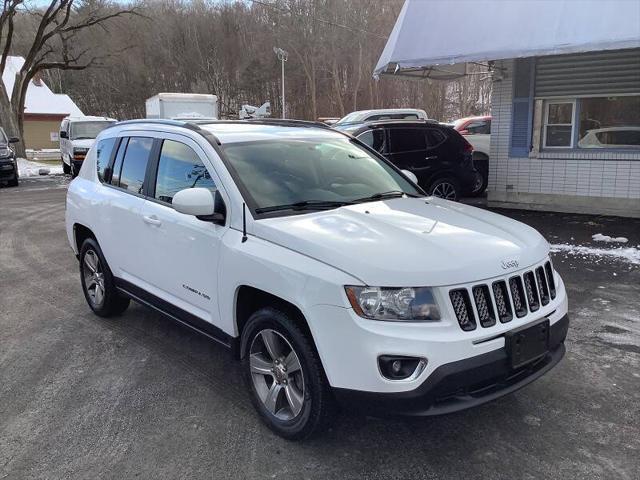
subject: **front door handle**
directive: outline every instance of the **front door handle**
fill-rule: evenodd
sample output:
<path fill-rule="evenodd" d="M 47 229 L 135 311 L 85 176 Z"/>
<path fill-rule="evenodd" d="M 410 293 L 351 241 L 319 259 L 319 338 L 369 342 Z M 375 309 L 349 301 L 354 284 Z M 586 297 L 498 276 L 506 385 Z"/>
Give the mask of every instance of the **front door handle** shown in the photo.
<path fill-rule="evenodd" d="M 438 156 L 436 155 L 432 155 L 434 156 L 429 156 L 425 157 L 425 160 L 433 160 L 438 158 Z"/>
<path fill-rule="evenodd" d="M 160 226 L 162 223 L 162 221 L 158 219 L 155 215 L 150 215 L 152 216 L 143 216 L 143 219 L 145 223 L 156 226 Z"/>

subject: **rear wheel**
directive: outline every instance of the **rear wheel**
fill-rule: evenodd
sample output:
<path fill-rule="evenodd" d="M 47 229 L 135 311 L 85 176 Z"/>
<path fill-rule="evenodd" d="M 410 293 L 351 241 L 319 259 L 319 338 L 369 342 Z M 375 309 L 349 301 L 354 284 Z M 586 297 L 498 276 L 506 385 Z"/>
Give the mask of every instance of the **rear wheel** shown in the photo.
<path fill-rule="evenodd" d="M 19 184 L 18 175 L 16 174 L 13 179 L 8 181 L 8 186 L 13 187 L 17 187 Z"/>
<path fill-rule="evenodd" d="M 116 288 L 113 276 L 109 268 L 98 244 L 93 238 L 89 238 L 84 241 L 81 249 L 80 258 L 80 272 L 82 287 L 86 300 L 93 312 L 102 317 L 109 317 L 121 314 L 126 310 L 130 302 L 129 298 L 122 296 Z"/>
<path fill-rule="evenodd" d="M 65 163 L 63 159 L 61 159 L 62 163 L 63 173 L 68 175 L 69 174 L 71 173 L 71 166 Z"/>
<path fill-rule="evenodd" d="M 243 372 L 254 406 L 266 424 L 279 435 L 288 439 L 300 439 L 305 438 L 325 427 L 333 410 L 333 399 L 318 356 L 311 341 L 294 321 L 287 315 L 272 308 L 265 308 L 253 313 L 242 333 L 243 357 Z"/>
<path fill-rule="evenodd" d="M 428 190 L 430 195 L 445 199 L 447 200 L 456 201 L 460 198 L 460 186 L 458 181 L 452 177 L 441 177 L 432 182 Z"/>

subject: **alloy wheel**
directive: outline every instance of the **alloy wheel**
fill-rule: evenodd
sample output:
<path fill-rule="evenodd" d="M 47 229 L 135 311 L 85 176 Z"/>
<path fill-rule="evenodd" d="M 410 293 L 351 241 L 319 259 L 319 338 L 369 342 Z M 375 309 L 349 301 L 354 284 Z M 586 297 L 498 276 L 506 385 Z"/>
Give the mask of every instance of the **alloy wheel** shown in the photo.
<path fill-rule="evenodd" d="M 272 329 L 263 329 L 254 336 L 249 353 L 249 366 L 254 387 L 259 399 L 267 410 L 274 416 L 280 420 L 290 420 L 299 415 L 304 406 L 305 390 L 304 377 L 299 358 L 289 341 L 280 333 Z"/>
<path fill-rule="evenodd" d="M 441 198 L 448 200 L 456 200 L 456 191 L 454 185 L 448 182 L 444 181 L 436 184 L 432 192 L 432 195 Z"/>
<path fill-rule="evenodd" d="M 95 251 L 90 249 L 85 252 L 83 263 L 83 272 L 85 288 L 89 298 L 92 304 L 95 308 L 99 308 L 103 305 L 105 293 L 104 274 L 99 257 Z"/>

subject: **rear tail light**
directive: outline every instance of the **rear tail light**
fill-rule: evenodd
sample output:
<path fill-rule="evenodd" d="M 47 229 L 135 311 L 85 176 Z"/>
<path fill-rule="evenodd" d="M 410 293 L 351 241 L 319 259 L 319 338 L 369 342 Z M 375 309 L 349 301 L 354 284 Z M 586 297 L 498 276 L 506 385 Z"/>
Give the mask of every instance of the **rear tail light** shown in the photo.
<path fill-rule="evenodd" d="M 473 151 L 473 146 L 463 137 L 461 137 L 463 142 L 463 151 L 466 153 L 472 153 Z"/>

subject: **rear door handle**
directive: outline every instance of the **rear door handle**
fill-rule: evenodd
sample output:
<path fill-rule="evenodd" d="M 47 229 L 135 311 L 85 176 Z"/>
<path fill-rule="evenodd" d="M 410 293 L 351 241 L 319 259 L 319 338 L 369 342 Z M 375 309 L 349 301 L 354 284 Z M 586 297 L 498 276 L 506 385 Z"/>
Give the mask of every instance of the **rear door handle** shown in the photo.
<path fill-rule="evenodd" d="M 160 226 L 162 223 L 162 221 L 158 219 L 155 215 L 150 215 L 152 216 L 143 216 L 143 219 L 145 223 L 156 226 Z"/>

